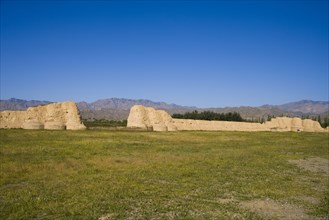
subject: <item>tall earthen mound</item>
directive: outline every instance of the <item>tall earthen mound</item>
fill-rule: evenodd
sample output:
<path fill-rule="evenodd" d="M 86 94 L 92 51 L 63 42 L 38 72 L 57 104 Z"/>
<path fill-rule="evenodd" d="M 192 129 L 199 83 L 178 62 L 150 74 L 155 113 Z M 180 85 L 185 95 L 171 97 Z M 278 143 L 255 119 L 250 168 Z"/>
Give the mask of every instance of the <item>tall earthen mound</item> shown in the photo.
<path fill-rule="evenodd" d="M 66 129 L 71 130 L 82 130 L 87 128 L 83 124 L 80 119 L 80 114 L 76 105 L 74 102 L 60 102 L 41 106 L 33 107 L 28 108 L 26 111 L 4 111 L 0 112 L 0 128 L 12 128 L 35 129 L 39 129 L 62 130 Z"/>
<path fill-rule="evenodd" d="M 175 131 L 178 129 L 173 125 L 173 120 L 170 115 L 166 112 L 162 110 L 156 110 L 153 108 L 149 107 L 145 107 L 141 105 L 136 105 L 131 108 L 130 113 L 128 119 L 127 127 L 136 128 L 140 128 L 149 130 L 160 131 Z"/>
<path fill-rule="evenodd" d="M 166 112 L 162 110 L 155 110 L 154 108 L 146 107 L 140 105 L 136 105 L 131 108 L 129 116 L 127 127 L 144 129 L 158 131 L 192 130 L 209 131 L 290 131 L 299 132 L 303 131 L 308 132 L 324 132 L 329 129 L 323 129 L 318 122 L 308 119 L 303 120 L 299 118 L 293 118 L 283 117 L 273 118 L 272 120 L 262 124 L 258 123 L 239 122 L 223 121 L 206 121 L 202 120 L 180 119 L 174 119 Z"/>

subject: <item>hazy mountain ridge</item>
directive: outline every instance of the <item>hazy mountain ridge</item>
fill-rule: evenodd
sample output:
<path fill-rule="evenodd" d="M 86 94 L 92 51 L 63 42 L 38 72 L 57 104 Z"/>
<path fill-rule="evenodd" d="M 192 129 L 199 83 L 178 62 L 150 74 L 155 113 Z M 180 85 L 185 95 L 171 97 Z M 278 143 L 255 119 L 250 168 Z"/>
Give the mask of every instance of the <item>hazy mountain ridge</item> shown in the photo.
<path fill-rule="evenodd" d="M 136 104 L 159 109 L 172 109 L 181 108 L 194 109 L 197 107 L 190 107 L 182 106 L 174 104 L 170 104 L 163 102 L 156 102 L 149 100 L 141 99 L 135 100 L 131 99 L 115 98 L 110 98 L 108 99 L 101 99 L 91 103 L 83 102 L 78 102 L 77 105 L 80 110 L 84 110 L 88 109 L 91 110 L 112 109 L 117 109 L 130 110 L 131 107 Z"/>
<path fill-rule="evenodd" d="M 201 108 L 177 105 L 175 104 L 170 104 L 163 102 L 154 102 L 150 100 L 140 99 L 136 100 L 119 98 L 111 98 L 107 99 L 101 99 L 91 103 L 83 102 L 78 102 L 77 105 L 83 119 L 96 119 L 119 120 L 127 119 L 131 107 L 137 104 L 165 110 L 171 114 L 178 113 L 183 113 L 194 110 L 201 111 L 205 111 L 207 110 L 219 113 L 235 112 L 239 112 L 243 118 L 250 119 L 267 118 L 268 115 L 281 116 L 281 115 L 290 116 L 298 116 L 307 115 L 314 116 L 316 115 L 327 116 L 329 109 L 329 102 L 319 101 L 303 100 L 296 102 L 287 103 L 282 105 L 265 105 L 258 107 L 251 107 L 247 106 L 235 107 L 213 108 Z M 20 99 L 12 99 L 6 100 L 0 100 L 0 110 L 24 110 L 32 106 L 42 105 L 52 103 L 48 101 L 41 101 L 33 100 L 29 101 Z"/>
<path fill-rule="evenodd" d="M 278 108 L 286 111 L 295 112 L 300 112 L 310 114 L 321 114 L 327 111 L 329 111 L 329 102 L 319 101 L 306 100 L 302 100 L 297 102 L 292 102 L 277 106 Z"/>
<path fill-rule="evenodd" d="M 25 110 L 29 107 L 41 105 L 44 105 L 52 103 L 52 102 L 47 101 L 31 100 L 26 100 L 11 98 L 12 99 L 4 100 L 0 100 L 0 111 L 7 110 Z"/>

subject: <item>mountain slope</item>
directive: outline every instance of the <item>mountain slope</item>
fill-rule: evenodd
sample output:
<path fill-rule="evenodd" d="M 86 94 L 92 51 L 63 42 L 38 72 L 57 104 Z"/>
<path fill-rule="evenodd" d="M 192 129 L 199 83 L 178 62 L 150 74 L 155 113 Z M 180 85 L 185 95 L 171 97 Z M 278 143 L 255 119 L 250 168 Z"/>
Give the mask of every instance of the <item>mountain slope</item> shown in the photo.
<path fill-rule="evenodd" d="M 297 102 L 292 102 L 277 106 L 278 108 L 286 111 L 295 112 L 301 112 L 305 114 L 321 114 L 329 110 L 329 102 L 319 101 L 306 100 L 302 100 Z"/>
<path fill-rule="evenodd" d="M 131 107 L 136 104 L 159 109 L 172 109 L 183 108 L 190 109 L 194 109 L 197 107 L 189 107 L 181 106 L 173 104 L 168 104 L 164 102 L 153 102 L 155 101 L 141 99 L 137 100 L 130 99 L 116 98 L 110 98 L 108 99 L 102 99 L 91 103 L 81 102 L 77 103 L 78 108 L 82 110 L 88 109 L 91 110 L 112 109 L 119 109 L 130 110 Z"/>
<path fill-rule="evenodd" d="M 30 101 L 20 99 L 10 98 L 12 99 L 4 100 L 0 100 L 0 111 L 7 110 L 25 110 L 29 107 L 48 104 L 52 103 L 48 101 L 28 100 Z"/>

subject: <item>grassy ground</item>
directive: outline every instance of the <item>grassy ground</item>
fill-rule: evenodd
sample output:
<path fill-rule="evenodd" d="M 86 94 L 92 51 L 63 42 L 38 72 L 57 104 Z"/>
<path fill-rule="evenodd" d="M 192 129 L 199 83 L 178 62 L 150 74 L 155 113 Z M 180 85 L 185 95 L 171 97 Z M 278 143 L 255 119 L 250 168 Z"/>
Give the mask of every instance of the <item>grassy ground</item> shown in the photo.
<path fill-rule="evenodd" d="M 127 120 L 107 120 L 101 119 L 103 120 L 97 120 L 91 121 L 87 120 L 83 120 L 84 125 L 88 128 L 101 127 L 105 128 L 108 127 L 126 127 L 127 125 Z"/>
<path fill-rule="evenodd" d="M 310 171 L 288 161 L 315 158 L 329 159 L 328 134 L 313 133 L 227 132 L 174 132 L 170 133 L 113 131 L 39 131 L 17 130 L 0 130 L 0 160 L 1 168 L 0 191 L 0 219 L 99 219 L 174 219 L 280 219 L 280 212 L 290 212 L 292 219 L 298 219 L 298 214 L 307 219 L 323 218 L 329 214 L 329 185 L 327 173 Z M 267 214 L 252 207 L 254 201 L 271 212 Z"/>

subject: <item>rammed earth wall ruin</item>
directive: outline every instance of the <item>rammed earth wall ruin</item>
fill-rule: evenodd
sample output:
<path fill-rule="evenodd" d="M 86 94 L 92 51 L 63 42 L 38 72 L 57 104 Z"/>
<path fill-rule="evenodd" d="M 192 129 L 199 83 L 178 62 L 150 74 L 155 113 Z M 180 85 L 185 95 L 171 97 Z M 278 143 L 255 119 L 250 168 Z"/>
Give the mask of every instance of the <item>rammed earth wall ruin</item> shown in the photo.
<path fill-rule="evenodd" d="M 239 122 L 219 121 L 190 120 L 188 119 L 174 119 L 166 112 L 162 110 L 155 110 L 154 108 L 146 107 L 140 105 L 136 105 L 131 108 L 127 126 L 131 128 L 138 128 L 157 131 L 166 131 L 189 130 L 218 131 L 293 131 L 298 132 L 302 131 L 307 132 L 324 132 L 329 130 L 327 129 L 323 129 L 318 122 L 308 119 L 282 117 L 274 118 L 272 120 L 262 124 L 258 123 Z"/>
<path fill-rule="evenodd" d="M 4 128 L 7 129 L 12 128 L 35 129 L 63 130 L 65 129 L 72 130 L 81 130 L 86 128 L 83 124 L 80 119 L 80 114 L 78 108 L 74 102 L 60 102 L 41 106 L 33 107 L 28 108 L 26 111 L 0 111 L 0 128 Z"/>

